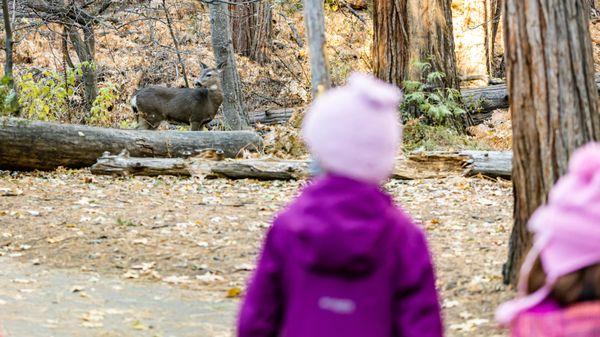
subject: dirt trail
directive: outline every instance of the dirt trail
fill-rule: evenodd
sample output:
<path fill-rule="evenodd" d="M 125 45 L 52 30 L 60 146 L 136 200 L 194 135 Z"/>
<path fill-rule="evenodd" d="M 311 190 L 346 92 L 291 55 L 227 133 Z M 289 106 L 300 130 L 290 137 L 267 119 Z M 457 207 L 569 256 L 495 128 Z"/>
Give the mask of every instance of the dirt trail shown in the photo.
<path fill-rule="evenodd" d="M 6 321 L 9 337 L 36 336 L 77 336 L 72 330 L 87 336 L 228 336 L 237 301 L 225 297 L 242 297 L 264 235 L 274 215 L 296 195 L 304 182 L 270 182 L 141 177 L 121 178 L 92 176 L 87 170 L 59 170 L 51 173 L 0 174 L 0 255 L 11 260 L 0 260 L 0 301 L 0 321 Z M 503 337 L 507 333 L 497 329 L 492 315 L 498 304 L 514 295 L 501 282 L 502 265 L 505 260 L 512 212 L 512 187 L 509 182 L 451 176 L 446 178 L 406 181 L 392 180 L 384 187 L 426 231 L 437 271 L 438 287 L 442 298 L 448 337 Z M 85 288 L 82 293 L 73 293 L 72 288 L 81 283 Z M 81 324 L 94 326 L 99 321 L 103 327 L 85 328 Z M 124 287 L 120 292 L 113 289 L 113 285 Z M 24 270 L 13 263 L 25 263 Z M 99 313 L 90 311 L 98 308 L 105 311 Z M 165 299 L 154 300 L 155 295 Z"/>
<path fill-rule="evenodd" d="M 48 337 L 87 336 L 91 337 L 142 336 L 163 337 L 178 336 L 230 336 L 237 302 L 232 300 L 216 301 L 207 301 L 200 298 L 199 292 L 177 288 L 157 283 L 135 283 L 112 277 L 106 277 L 93 273 L 85 273 L 60 270 L 50 270 L 44 267 L 18 263 L 12 259 L 0 258 L 0 330 L 5 337 Z"/>

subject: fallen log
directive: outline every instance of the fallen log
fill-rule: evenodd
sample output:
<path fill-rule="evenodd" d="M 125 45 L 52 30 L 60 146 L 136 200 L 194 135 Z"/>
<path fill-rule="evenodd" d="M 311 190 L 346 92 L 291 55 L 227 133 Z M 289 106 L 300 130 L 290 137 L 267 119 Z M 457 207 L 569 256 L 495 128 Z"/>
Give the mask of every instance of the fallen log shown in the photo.
<path fill-rule="evenodd" d="M 12 118 L 1 118 L 0 123 L 0 169 L 34 170 L 50 170 L 58 167 L 79 168 L 92 166 L 104 152 L 118 153 L 125 149 L 134 157 L 164 157 L 168 158 L 189 157 L 205 149 L 216 149 L 222 151 L 224 156 L 231 158 L 236 157 L 242 149 L 257 150 L 262 147 L 262 139 L 255 132 L 247 131 L 212 132 L 145 131 L 113 129 L 43 122 Z"/>
<path fill-rule="evenodd" d="M 479 124 L 489 118 L 494 110 L 509 108 L 509 99 L 507 85 L 505 84 L 501 84 L 481 88 L 467 89 L 461 90 L 463 100 L 468 106 L 472 107 L 476 111 L 471 113 L 471 117 L 475 125 Z M 600 92 L 600 73 L 595 74 L 595 81 L 599 92 Z"/>
<path fill-rule="evenodd" d="M 191 176 L 190 167 L 184 159 L 180 158 L 132 158 L 127 150 L 123 150 L 119 155 L 112 155 L 108 152 L 105 152 L 90 169 L 92 174 L 100 175 L 135 176 L 158 176 L 162 175 L 185 176 Z"/>
<path fill-rule="evenodd" d="M 197 176 L 211 179 L 224 178 L 235 180 L 240 179 L 273 180 L 304 180 L 310 177 L 309 160 L 246 159 L 235 160 L 231 159 L 220 160 L 220 157 L 192 157 L 185 159 L 157 158 L 133 158 L 124 152 L 115 157 L 105 153 L 91 169 L 93 174 L 128 175 L 143 175 L 154 176 L 158 175 Z M 414 152 L 407 159 L 399 159 L 390 179 L 403 180 L 428 179 L 437 179 L 462 174 L 467 176 L 480 175 L 510 179 L 512 163 L 512 152 L 482 151 L 462 151 L 458 152 Z M 204 158 L 217 158 L 212 160 Z"/>
<path fill-rule="evenodd" d="M 279 125 L 288 123 L 296 111 L 304 108 L 283 108 L 285 109 L 264 110 L 256 111 L 249 113 L 249 120 L 252 125 L 260 124 L 267 125 Z M 217 127 L 223 123 L 222 116 L 219 115 L 207 125 L 212 128 Z"/>
<path fill-rule="evenodd" d="M 244 160 L 232 160 L 216 161 L 191 159 L 191 170 L 195 176 L 203 176 L 209 178 L 226 178 L 235 180 L 240 179 L 275 180 L 301 180 L 306 179 L 310 176 L 309 169 L 309 161 L 303 160 L 254 160 L 250 159 Z"/>
<path fill-rule="evenodd" d="M 480 88 L 464 89 L 461 92 L 463 97 L 463 101 L 466 105 L 474 125 L 480 124 L 490 117 L 492 112 L 498 109 L 504 109 L 509 107 L 508 92 L 505 84 L 495 85 Z"/>
<path fill-rule="evenodd" d="M 511 179 L 512 173 L 512 161 L 513 157 L 512 152 L 508 151 L 464 151 L 459 154 L 470 157 L 466 164 L 466 175 L 470 176 L 479 174 L 490 177 L 498 177 L 506 179 Z"/>
<path fill-rule="evenodd" d="M 505 109 L 509 107 L 509 101 L 508 92 L 506 84 L 499 84 L 480 88 L 462 89 L 461 91 L 464 103 L 467 105 L 473 125 L 478 125 L 489 119 L 494 111 L 500 109 Z M 249 118 L 252 124 L 258 123 L 267 125 L 280 124 L 285 124 L 291 117 L 296 109 L 292 108 L 285 109 L 258 111 L 250 114 Z M 595 80 L 600 93 L 600 74 L 596 74 Z"/>
<path fill-rule="evenodd" d="M 494 85 L 480 88 L 466 89 L 462 89 L 463 100 L 471 112 L 470 113 L 473 125 L 482 124 L 486 119 L 490 118 L 493 111 L 504 108 L 508 108 L 508 94 L 506 85 Z M 267 125 L 278 125 L 285 124 L 290 121 L 296 110 L 303 108 L 286 108 L 282 109 L 256 111 L 249 113 L 249 120 L 252 125 L 260 124 Z M 208 124 L 209 127 L 214 128 L 222 124 L 222 117 L 218 116 Z"/>
<path fill-rule="evenodd" d="M 451 171 L 459 169 L 463 170 L 464 175 L 468 176 L 481 175 L 494 178 L 500 177 L 506 179 L 511 179 L 512 171 L 512 152 L 508 151 L 468 151 L 446 152 L 435 152 L 415 152 L 410 155 L 409 159 L 426 167 L 436 166 L 438 169 Z"/>
<path fill-rule="evenodd" d="M 304 180 L 310 178 L 309 160 L 242 159 L 238 160 L 227 159 L 222 161 L 216 161 L 198 158 L 188 158 L 183 161 L 183 166 L 173 169 L 173 165 L 181 165 L 182 162 L 167 158 L 155 158 L 151 160 L 142 158 L 132 158 L 120 159 L 116 156 L 107 155 L 99 158 L 97 164 L 92 167 L 92 174 L 106 174 L 122 176 L 127 175 L 188 175 L 180 173 L 187 170 L 193 176 L 204 177 L 210 179 L 223 178 L 235 180 L 242 179 L 253 179 L 266 181 L 271 180 Z M 442 178 L 452 175 L 460 174 L 463 170 L 459 164 L 452 169 L 441 168 L 434 163 L 430 165 L 424 165 L 413 161 L 399 160 L 391 178 L 398 180 L 433 179 Z"/>
<path fill-rule="evenodd" d="M 264 159 L 227 160 L 221 161 L 199 160 L 194 158 L 190 158 L 192 175 L 210 178 L 246 179 L 269 180 L 304 180 L 310 178 L 310 172 L 309 167 L 311 163 L 307 160 L 286 160 Z M 461 171 L 443 171 L 436 169 L 428 169 L 409 161 L 403 160 L 399 160 L 390 179 L 403 180 L 428 179 L 443 178 Z"/>
<path fill-rule="evenodd" d="M 295 111 L 303 108 L 287 108 L 283 109 L 269 110 L 260 111 L 256 111 L 249 116 L 252 124 L 256 124 L 258 123 L 267 125 L 284 124 L 288 122 L 293 115 Z"/>

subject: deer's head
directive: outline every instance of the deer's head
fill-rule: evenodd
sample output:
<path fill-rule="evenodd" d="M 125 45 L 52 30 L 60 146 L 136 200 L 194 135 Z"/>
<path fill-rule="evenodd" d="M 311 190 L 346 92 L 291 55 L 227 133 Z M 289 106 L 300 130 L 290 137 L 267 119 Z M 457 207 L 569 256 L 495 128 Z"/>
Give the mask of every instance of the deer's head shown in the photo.
<path fill-rule="evenodd" d="M 194 82 L 194 86 L 201 88 L 206 88 L 210 90 L 215 90 L 220 89 L 221 85 L 220 74 L 224 68 L 227 64 L 226 60 L 220 64 L 215 68 L 208 67 L 207 65 L 201 62 L 202 70 L 201 76 Z"/>

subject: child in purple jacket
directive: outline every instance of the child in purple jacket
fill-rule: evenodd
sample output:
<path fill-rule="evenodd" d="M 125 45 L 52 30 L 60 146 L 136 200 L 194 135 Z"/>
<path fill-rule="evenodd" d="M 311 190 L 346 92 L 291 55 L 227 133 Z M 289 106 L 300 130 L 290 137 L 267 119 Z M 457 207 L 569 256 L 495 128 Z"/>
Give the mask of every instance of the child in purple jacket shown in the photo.
<path fill-rule="evenodd" d="M 424 234 L 379 186 L 392 172 L 401 136 L 397 107 L 402 95 L 397 88 L 363 74 L 353 74 L 346 86 L 331 90 L 316 100 L 305 118 L 303 136 L 313 156 L 324 173 L 305 189 L 299 197 L 276 218 L 267 235 L 257 268 L 251 281 L 239 316 L 238 337 L 393 337 L 442 337 L 442 326 L 432 264 Z"/>

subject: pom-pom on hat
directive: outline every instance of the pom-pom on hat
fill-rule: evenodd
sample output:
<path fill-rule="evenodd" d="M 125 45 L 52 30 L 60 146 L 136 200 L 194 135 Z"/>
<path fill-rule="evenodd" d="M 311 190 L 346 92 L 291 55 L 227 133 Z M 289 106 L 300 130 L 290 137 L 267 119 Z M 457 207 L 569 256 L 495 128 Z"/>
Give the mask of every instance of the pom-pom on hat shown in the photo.
<path fill-rule="evenodd" d="M 303 137 L 309 149 L 320 165 L 325 171 L 372 183 L 379 184 L 389 177 L 393 170 L 396 156 L 401 138 L 401 125 L 399 119 L 398 107 L 402 98 L 402 93 L 397 87 L 379 80 L 370 75 L 359 73 L 355 73 L 350 76 L 347 85 L 330 90 L 315 100 L 308 112 L 303 124 Z"/>
<path fill-rule="evenodd" d="M 512 322 L 518 314 L 534 307 L 550 295 L 555 282 L 561 277 L 593 265 L 600 263 L 600 143 L 591 143 L 576 151 L 571 159 L 568 173 L 560 179 L 549 194 L 548 203 L 537 210 L 533 215 L 528 225 L 530 231 L 534 232 L 534 245 L 525 260 L 521 270 L 518 288 L 520 297 L 501 306 L 496 313 L 496 318 L 500 324 L 506 325 Z M 535 261 L 539 257 L 547 277 L 545 285 L 533 294 L 527 295 L 527 282 Z"/>

